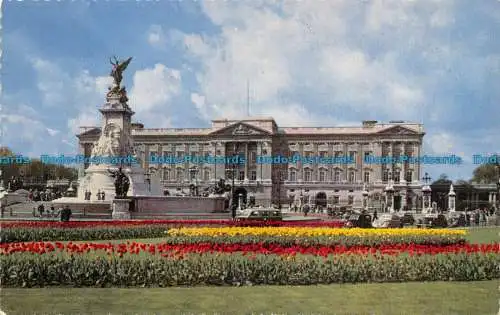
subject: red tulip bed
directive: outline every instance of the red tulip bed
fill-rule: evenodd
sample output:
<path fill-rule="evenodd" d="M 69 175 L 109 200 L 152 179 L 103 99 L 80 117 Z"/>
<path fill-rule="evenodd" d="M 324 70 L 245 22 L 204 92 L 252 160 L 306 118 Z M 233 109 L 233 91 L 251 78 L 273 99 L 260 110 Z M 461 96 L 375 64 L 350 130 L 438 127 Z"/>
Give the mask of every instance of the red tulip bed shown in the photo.
<path fill-rule="evenodd" d="M 155 287 L 209 285 L 259 285 L 263 284 L 292 285 L 369 282 L 436 281 L 460 281 L 500 279 L 500 243 L 482 244 L 468 244 L 462 234 L 446 230 L 423 230 L 405 231 L 401 229 L 368 230 L 342 229 L 319 224 L 314 227 L 307 224 L 295 225 L 289 228 L 265 226 L 253 228 L 241 227 L 227 221 L 186 221 L 148 221 L 140 225 L 137 220 L 113 224 L 108 222 L 72 222 L 68 225 L 51 222 L 2 224 L 0 251 L 0 283 L 5 287 L 84 286 L 89 287 Z M 91 242 L 89 236 L 104 239 L 108 236 L 127 236 L 131 232 L 118 232 L 149 228 L 155 233 L 161 231 L 159 240 L 146 242 L 136 241 Z M 92 230 L 98 230 L 97 234 L 85 234 Z M 184 225 L 193 229 L 175 228 Z M 16 241 L 23 238 L 31 241 Z"/>

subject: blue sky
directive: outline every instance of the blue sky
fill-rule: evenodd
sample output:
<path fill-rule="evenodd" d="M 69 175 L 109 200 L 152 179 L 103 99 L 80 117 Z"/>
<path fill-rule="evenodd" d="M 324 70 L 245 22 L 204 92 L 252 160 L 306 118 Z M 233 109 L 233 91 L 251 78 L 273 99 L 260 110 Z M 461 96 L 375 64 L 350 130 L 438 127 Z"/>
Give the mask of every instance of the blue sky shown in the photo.
<path fill-rule="evenodd" d="M 251 115 L 273 116 L 281 126 L 299 125 L 312 126 L 359 125 L 362 120 L 407 120 L 424 123 L 426 131 L 424 152 L 431 155 L 456 154 L 466 159 L 462 166 L 425 166 L 433 178 L 444 172 L 454 179 L 469 179 L 474 166 L 470 160 L 473 154 L 489 154 L 500 150 L 500 44 L 498 37 L 500 18 L 500 1 L 455 1 L 441 0 L 399 1 L 309 0 L 305 1 L 186 1 L 4 2 L 2 14 L 2 90 L 1 109 L 2 143 L 25 155 L 76 153 L 76 133 L 81 125 L 99 125 L 98 107 L 102 105 L 109 80 L 109 56 L 135 57 L 126 72 L 124 82 L 128 88 L 131 106 L 136 112 L 135 118 L 151 128 L 170 127 L 208 127 L 210 119 L 222 117 L 234 118 L 246 115 L 246 81 L 250 81 Z"/>

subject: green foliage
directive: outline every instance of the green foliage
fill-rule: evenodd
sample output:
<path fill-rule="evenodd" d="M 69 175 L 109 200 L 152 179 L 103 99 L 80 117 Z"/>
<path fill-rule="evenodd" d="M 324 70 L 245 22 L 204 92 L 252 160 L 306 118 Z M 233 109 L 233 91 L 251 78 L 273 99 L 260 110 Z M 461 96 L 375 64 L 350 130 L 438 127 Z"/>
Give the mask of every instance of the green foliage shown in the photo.
<path fill-rule="evenodd" d="M 498 182 L 499 177 L 498 172 L 496 168 L 496 165 L 492 164 L 482 164 L 475 168 L 473 172 L 473 176 L 472 180 L 473 182 L 489 184 L 490 183 L 494 183 Z"/>
<path fill-rule="evenodd" d="M 147 225 L 143 226 L 117 227 L 108 226 L 81 228 L 38 228 L 12 227 L 2 228 L 0 232 L 0 243 L 39 241 L 54 241 L 77 240 L 103 240 L 122 239 L 145 238 L 153 238 L 165 236 L 166 226 L 153 225 Z"/>
<path fill-rule="evenodd" d="M 0 257 L 0 281 L 4 287 L 33 287 L 56 286 L 97 287 L 157 287 L 205 285 L 301 285 L 370 282 L 435 281 L 470 281 L 500 279 L 500 254 L 448 254 L 415 256 L 405 255 L 390 256 L 386 255 L 338 255 L 325 258 L 309 255 L 290 257 L 271 255 L 245 256 L 241 254 L 190 254 L 180 258 L 167 258 L 159 256 L 152 256 L 140 259 L 131 255 L 120 258 L 113 256 L 106 257 L 87 255 L 76 255 L 69 258 L 55 255 L 32 255 L 24 253 Z"/>

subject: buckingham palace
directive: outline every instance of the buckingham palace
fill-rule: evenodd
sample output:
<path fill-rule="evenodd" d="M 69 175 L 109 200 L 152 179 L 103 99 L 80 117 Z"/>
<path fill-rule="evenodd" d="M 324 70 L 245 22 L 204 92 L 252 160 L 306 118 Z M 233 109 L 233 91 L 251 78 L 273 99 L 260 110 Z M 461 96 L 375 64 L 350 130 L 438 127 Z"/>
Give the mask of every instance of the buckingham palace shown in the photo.
<path fill-rule="evenodd" d="M 384 190 L 390 182 L 395 191 L 394 209 L 415 209 L 421 201 L 421 165 L 417 163 L 400 162 L 386 163 L 365 163 L 368 156 L 383 157 L 420 157 L 424 133 L 422 124 L 399 121 L 384 123 L 376 121 L 362 121 L 359 126 L 313 127 L 279 127 L 272 117 L 251 117 L 238 120 L 219 119 L 213 120 L 209 128 L 168 128 L 164 129 L 146 128 L 140 123 L 132 123 L 132 135 L 136 154 L 144 169 L 149 170 L 148 176 L 160 176 L 166 195 L 172 195 L 185 190 L 194 183 L 201 189 L 211 186 L 223 177 L 229 183 L 234 182 L 234 193 L 246 200 L 250 196 L 258 204 L 267 205 L 278 202 L 285 205 L 291 205 L 301 196 L 306 196 L 310 204 L 320 207 L 341 206 L 356 208 L 361 206 L 364 197 L 368 196 L 372 206 L 383 201 Z M 182 163 L 149 163 L 159 156 L 182 157 L 222 157 L 239 156 L 244 157 L 245 163 L 197 163 L 187 160 Z M 89 157 L 101 131 L 99 127 L 82 127 L 78 135 L 81 154 Z M 259 163 L 258 159 L 263 156 L 274 157 L 280 156 L 287 157 L 298 156 L 308 158 L 284 163 Z M 351 163 L 344 163 L 331 159 L 326 163 L 327 157 L 334 158 L 348 157 Z M 311 161 L 313 157 L 319 157 L 318 162 Z"/>

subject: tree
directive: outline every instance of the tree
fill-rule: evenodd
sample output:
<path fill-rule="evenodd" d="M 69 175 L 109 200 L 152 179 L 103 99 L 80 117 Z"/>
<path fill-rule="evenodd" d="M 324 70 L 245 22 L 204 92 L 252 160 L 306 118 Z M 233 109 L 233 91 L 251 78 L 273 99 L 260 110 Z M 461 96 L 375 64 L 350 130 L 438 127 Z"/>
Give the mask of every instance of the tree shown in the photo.
<path fill-rule="evenodd" d="M 453 183 L 452 182 L 448 177 L 446 174 L 441 174 L 438 180 L 434 181 L 431 185 L 432 186 L 449 186 Z"/>
<path fill-rule="evenodd" d="M 498 182 L 499 178 L 498 172 L 496 168 L 496 165 L 492 164 L 483 164 L 477 167 L 476 167 L 474 171 L 473 172 L 473 176 L 472 181 L 478 183 L 489 184 Z"/>
<path fill-rule="evenodd" d="M 19 169 L 21 165 L 9 161 L 5 158 L 10 157 L 15 157 L 19 155 L 20 154 L 15 154 L 12 150 L 7 147 L 0 147 L 0 157 L 2 158 L 2 162 L 0 164 L 0 168 L 2 172 L 2 180 L 3 178 L 5 184 L 12 176 L 19 176 Z"/>

